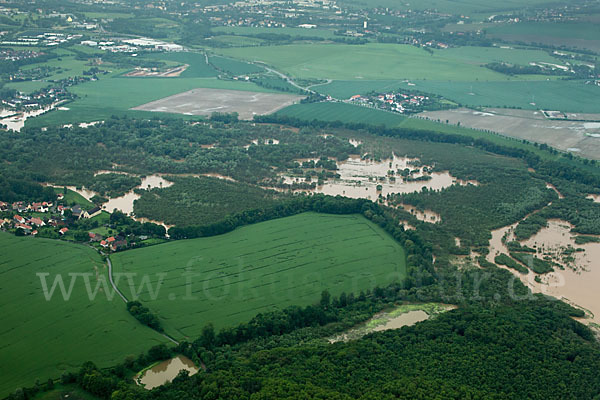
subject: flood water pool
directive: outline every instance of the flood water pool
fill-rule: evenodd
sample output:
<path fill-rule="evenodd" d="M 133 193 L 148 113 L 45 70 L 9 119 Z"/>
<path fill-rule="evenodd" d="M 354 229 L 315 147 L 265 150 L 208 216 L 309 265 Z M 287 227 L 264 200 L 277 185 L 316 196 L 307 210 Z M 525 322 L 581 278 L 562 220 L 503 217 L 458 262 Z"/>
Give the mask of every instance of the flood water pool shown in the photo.
<path fill-rule="evenodd" d="M 199 370 L 191 360 L 184 356 L 179 356 L 172 359 L 164 361 L 147 370 L 140 377 L 139 375 L 135 377 L 135 381 L 147 389 L 152 389 L 162 385 L 173 380 L 182 369 L 188 371 L 190 376 L 196 374 Z"/>

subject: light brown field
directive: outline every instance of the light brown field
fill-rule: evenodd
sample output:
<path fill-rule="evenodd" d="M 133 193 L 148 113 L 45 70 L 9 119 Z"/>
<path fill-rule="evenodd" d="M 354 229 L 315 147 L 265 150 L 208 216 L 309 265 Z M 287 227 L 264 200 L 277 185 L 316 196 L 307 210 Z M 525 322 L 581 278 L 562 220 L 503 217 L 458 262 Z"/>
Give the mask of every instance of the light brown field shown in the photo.
<path fill-rule="evenodd" d="M 520 139 L 524 139 L 534 142 L 547 144 L 557 149 L 574 153 L 590 159 L 600 159 L 600 123 L 569 120 L 553 120 L 545 118 L 541 111 L 490 108 L 481 111 L 463 108 L 452 110 L 424 112 L 418 116 L 450 123 L 456 125 L 459 121 L 461 126 L 492 131 L 508 136 Z M 600 120 L 600 115 L 585 114 L 586 119 Z"/>
<path fill-rule="evenodd" d="M 251 120 L 254 115 L 262 115 L 272 113 L 293 104 L 303 98 L 303 96 L 283 94 L 230 90 L 198 88 L 137 106 L 132 110 L 173 113 L 189 115 L 210 115 L 214 112 L 228 113 L 237 112 L 240 119 Z"/>

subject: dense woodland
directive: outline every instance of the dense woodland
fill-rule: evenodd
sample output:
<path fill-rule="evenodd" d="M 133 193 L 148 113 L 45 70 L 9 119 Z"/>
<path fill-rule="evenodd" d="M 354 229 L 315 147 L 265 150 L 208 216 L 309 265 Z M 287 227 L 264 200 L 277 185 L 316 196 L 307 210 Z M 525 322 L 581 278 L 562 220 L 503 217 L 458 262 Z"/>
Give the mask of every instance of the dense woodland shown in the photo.
<path fill-rule="evenodd" d="M 277 192 L 242 183 L 236 183 L 212 177 L 172 177 L 174 185 L 166 188 L 141 191 L 142 197 L 135 202 L 135 211 L 137 216 L 146 217 L 180 227 L 192 225 L 209 225 L 221 221 L 229 215 L 238 213 L 247 210 L 256 209 L 271 205 L 286 196 Z"/>

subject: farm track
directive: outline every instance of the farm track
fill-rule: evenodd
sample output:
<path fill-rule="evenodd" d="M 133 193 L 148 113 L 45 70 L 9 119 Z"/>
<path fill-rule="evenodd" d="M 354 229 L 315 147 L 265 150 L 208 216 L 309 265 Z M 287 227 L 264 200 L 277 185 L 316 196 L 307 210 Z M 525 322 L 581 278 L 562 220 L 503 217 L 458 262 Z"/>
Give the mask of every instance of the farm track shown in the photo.
<path fill-rule="evenodd" d="M 128 300 L 118 288 L 115 283 L 113 279 L 112 272 L 112 263 L 109 256 L 107 255 L 108 270 L 109 280 L 113 289 L 121 298 L 125 303 L 128 303 Z M 175 339 L 164 333 L 160 332 L 157 332 L 167 339 L 176 345 L 179 345 L 179 342 L 175 340 Z"/>

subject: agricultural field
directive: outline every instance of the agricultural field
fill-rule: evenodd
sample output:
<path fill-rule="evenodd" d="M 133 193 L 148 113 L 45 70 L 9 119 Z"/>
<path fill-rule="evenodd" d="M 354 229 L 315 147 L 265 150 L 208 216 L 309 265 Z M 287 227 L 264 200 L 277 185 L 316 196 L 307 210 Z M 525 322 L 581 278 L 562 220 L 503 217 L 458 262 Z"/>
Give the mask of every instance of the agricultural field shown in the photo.
<path fill-rule="evenodd" d="M 297 78 L 308 79 L 365 80 L 430 79 L 456 81 L 497 81 L 508 80 L 507 76 L 485 68 L 481 64 L 501 60 L 511 60 L 526 64 L 531 61 L 554 59 L 537 50 L 493 49 L 484 49 L 481 53 L 479 48 L 440 50 L 430 53 L 422 49 L 407 45 L 379 44 L 372 43 L 364 45 L 318 44 L 305 45 L 265 46 L 254 48 L 236 48 L 217 50 L 226 55 L 250 61 L 261 61 Z"/>
<path fill-rule="evenodd" d="M 342 121 L 346 123 L 360 123 L 383 124 L 390 127 L 398 125 L 407 118 L 398 114 L 350 104 L 334 102 L 327 102 L 325 103 L 318 103 L 298 104 L 285 108 L 277 113 L 280 115 L 307 120 L 336 121 Z"/>
<path fill-rule="evenodd" d="M 215 32 L 220 32 L 243 36 L 264 35 L 288 35 L 294 37 L 317 37 L 325 39 L 331 39 L 336 37 L 334 31 L 325 29 L 309 29 L 290 27 L 278 28 L 256 27 L 217 27 L 212 30 Z M 217 38 L 218 36 L 213 37 Z"/>
<path fill-rule="evenodd" d="M 352 95 L 374 92 L 380 93 L 398 90 L 416 90 L 428 93 L 434 93 L 465 106 L 476 107 L 501 107 L 512 108 L 558 110 L 565 112 L 586 113 L 600 113 L 600 106 L 596 100 L 600 94 L 600 87 L 579 80 L 519 81 L 460 82 L 424 80 L 410 82 L 389 80 L 349 81 L 335 80 L 330 83 L 314 86 L 312 89 L 320 93 L 340 99 L 349 99 Z M 560 96 L 555 95 L 560 92 Z"/>
<path fill-rule="evenodd" d="M 435 120 L 448 120 L 452 125 L 460 122 L 462 126 L 494 131 L 509 136 L 521 139 L 525 139 L 540 143 L 545 143 L 560 150 L 573 152 L 590 159 L 600 159 L 600 123 L 592 123 L 588 122 L 546 119 L 541 112 L 525 110 L 497 109 L 485 109 L 481 111 L 475 111 L 467 109 L 424 112 L 419 115 Z M 600 113 L 596 118 L 600 120 Z"/>
<path fill-rule="evenodd" d="M 301 100 L 303 96 L 273 93 L 264 93 L 247 91 L 199 88 L 184 92 L 138 106 L 133 108 L 133 110 L 154 112 L 175 113 L 198 116 L 210 116 L 213 112 L 229 113 L 238 112 L 240 119 L 251 120 L 254 115 L 270 114 Z"/>
<path fill-rule="evenodd" d="M 5 84 L 5 87 L 17 90 L 26 94 L 30 94 L 31 93 L 39 90 L 51 84 L 47 82 L 40 80 L 34 81 L 10 82 Z"/>
<path fill-rule="evenodd" d="M 151 117 L 149 113 L 130 109 L 146 103 L 187 91 L 194 88 L 206 88 L 260 92 L 273 92 L 248 82 L 226 81 L 209 78 L 141 78 L 113 77 L 92 82 L 88 82 L 72 87 L 71 91 L 80 97 L 74 101 L 65 105 L 69 110 L 57 110 L 27 121 L 26 126 L 45 126 L 57 124 L 88 122 L 108 119 L 113 115 L 123 115 Z"/>
<path fill-rule="evenodd" d="M 475 138 L 482 138 L 501 145 L 519 148 L 534 152 L 543 158 L 549 158 L 548 152 L 541 152 L 535 147 L 513 139 L 508 135 L 501 135 L 461 126 L 445 123 L 445 119 L 439 118 L 424 119 L 412 117 L 408 118 L 398 114 L 351 104 L 323 102 L 319 103 L 299 104 L 288 107 L 278 112 L 277 115 L 282 115 L 310 121 L 315 120 L 332 122 L 342 120 L 348 123 L 363 123 L 381 125 L 388 127 L 433 131 L 441 133 L 464 135 Z"/>
<path fill-rule="evenodd" d="M 2 277 L 2 286 L 0 290 L 1 340 L 4 345 L 0 349 L 0 376 L 0 396 L 4 397 L 19 386 L 32 386 L 36 379 L 44 382 L 49 378 L 59 378 L 64 371 L 72 371 L 85 361 L 91 360 L 104 367 L 121 362 L 127 354 L 137 354 L 156 344 L 165 342 L 165 339 L 130 316 L 120 298 L 116 297 L 108 302 L 106 294 L 111 292 L 101 288 L 94 300 L 90 301 L 82 276 L 77 277 L 68 301 L 64 300 L 61 290 L 57 287 L 50 300 L 46 301 L 38 273 L 48 273 L 47 282 L 50 290 L 55 277 L 60 274 L 67 290 L 71 282 L 69 273 L 89 273 L 91 290 L 95 288 L 99 278 L 106 279 L 106 267 L 97 252 L 87 247 L 54 240 L 15 237 L 6 233 L 0 233 L 0 273 Z"/>
<path fill-rule="evenodd" d="M 187 69 L 178 76 L 182 78 L 205 78 L 216 77 L 219 73 L 206 62 L 206 57 L 203 53 L 185 52 L 174 52 L 168 53 L 157 53 L 144 56 L 147 58 L 164 61 L 175 63 L 177 65 L 184 64 L 188 65 Z"/>
<path fill-rule="evenodd" d="M 462 14 L 485 13 L 497 11 L 498 12 L 507 12 L 515 10 L 521 10 L 524 2 L 516 0 L 509 0 L 497 3 L 486 0 L 428 0 L 416 2 L 399 2 L 395 0 L 377 0 L 373 1 L 367 0 L 340 0 L 341 4 L 357 8 L 376 7 L 386 7 L 396 9 L 413 9 L 420 10 L 435 9 L 441 12 L 446 12 L 454 14 Z M 556 0 L 528 0 L 527 6 L 538 6 L 551 4 L 555 4 Z"/>
<path fill-rule="evenodd" d="M 140 297 L 141 302 L 158 314 L 166 332 L 177 338 L 193 338 L 199 335 L 203 326 L 212 323 L 218 328 L 235 325 L 247 320 L 258 313 L 279 309 L 292 305 L 307 305 L 318 301 L 322 291 L 326 289 L 336 296 L 343 292 L 357 292 L 403 279 L 406 273 L 405 252 L 396 241 L 379 227 L 359 215 L 337 215 L 306 213 L 247 226 L 220 236 L 179 241 L 115 254 L 112 258 L 115 272 L 137 273 L 138 280 L 147 275 L 154 289 L 159 281 L 158 273 L 166 275 L 155 300 L 145 288 Z M 118 284 L 127 296 L 129 289 L 126 284 Z"/>
<path fill-rule="evenodd" d="M 87 61 L 77 59 L 70 51 L 68 55 L 49 60 L 41 64 L 35 64 L 27 65 L 22 68 L 24 71 L 37 68 L 43 65 L 44 67 L 59 68 L 49 76 L 43 79 L 48 80 L 53 80 L 55 81 L 72 77 L 83 75 L 83 71 L 88 70 L 91 68 Z"/>
<path fill-rule="evenodd" d="M 533 109 L 558 110 L 563 112 L 584 113 L 600 113 L 600 104 L 597 100 L 600 95 L 600 86 L 588 84 L 584 81 L 571 80 L 565 81 L 520 81 L 498 82 L 446 82 L 430 80 L 426 81 L 415 81 L 411 88 L 426 92 L 436 93 L 465 106 L 474 106 Z"/>
<path fill-rule="evenodd" d="M 217 56 L 209 56 L 209 62 L 217 69 L 231 75 L 235 76 L 252 74 L 261 73 L 265 72 L 264 68 L 259 67 L 255 65 L 228 58 Z"/>
<path fill-rule="evenodd" d="M 234 47 L 256 46 L 260 45 L 266 41 L 262 39 L 252 37 L 232 35 L 219 35 L 206 39 L 223 45 Z"/>
<path fill-rule="evenodd" d="M 573 48 L 578 48 L 589 49 L 597 52 L 600 48 L 600 25 L 593 22 L 576 21 L 572 22 L 555 23 L 547 22 L 524 22 L 516 24 L 503 24 L 486 28 L 487 35 L 493 38 L 498 38 L 509 41 L 515 41 L 529 43 L 541 43 L 546 45 L 559 46 L 567 46 Z"/>

